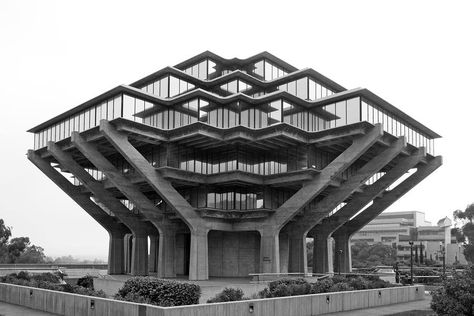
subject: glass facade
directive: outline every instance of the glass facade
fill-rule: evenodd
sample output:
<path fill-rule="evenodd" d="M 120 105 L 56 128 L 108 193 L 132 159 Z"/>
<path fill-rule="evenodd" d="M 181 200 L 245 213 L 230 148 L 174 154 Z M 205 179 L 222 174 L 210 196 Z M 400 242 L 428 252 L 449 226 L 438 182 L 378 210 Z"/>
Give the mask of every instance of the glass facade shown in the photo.
<path fill-rule="evenodd" d="M 195 86 L 183 80 L 177 78 L 171 75 L 167 75 L 150 83 L 140 89 L 146 92 L 157 96 L 163 98 L 171 98 L 191 90 L 195 88 Z"/>
<path fill-rule="evenodd" d="M 314 100 L 329 96 L 335 93 L 328 88 L 317 82 L 311 78 L 307 77 L 303 77 L 303 78 L 289 82 L 279 86 L 278 90 L 287 92 L 291 94 L 301 98 L 305 100 Z"/>
<path fill-rule="evenodd" d="M 265 59 L 263 59 L 254 64 L 254 68 L 252 72 L 257 77 L 266 81 L 268 81 L 276 79 L 284 76 L 288 74 L 286 71 Z"/>
<path fill-rule="evenodd" d="M 216 72 L 216 63 L 209 59 L 206 59 L 194 65 L 185 69 L 184 72 L 197 78 L 203 80 L 208 80 L 216 77 L 217 73 Z"/>

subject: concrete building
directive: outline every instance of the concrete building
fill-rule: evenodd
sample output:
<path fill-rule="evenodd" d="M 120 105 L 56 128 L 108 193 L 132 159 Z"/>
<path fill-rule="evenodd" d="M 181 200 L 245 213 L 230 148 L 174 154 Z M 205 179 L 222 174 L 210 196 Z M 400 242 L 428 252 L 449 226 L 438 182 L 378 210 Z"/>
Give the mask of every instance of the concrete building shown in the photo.
<path fill-rule="evenodd" d="M 340 252 L 337 266 L 346 271 L 350 269 L 349 237 L 443 164 L 441 157 L 434 155 L 434 141 L 439 135 L 368 90 L 360 88 L 349 90 L 312 69 L 299 69 L 266 52 L 244 59 L 225 59 L 210 52 L 204 52 L 173 67 L 167 67 L 129 85 L 118 86 L 29 130 L 34 136 L 34 149 L 28 151 L 28 159 L 33 163 L 110 233 L 109 273 L 140 275 L 152 273 L 164 278 L 187 274 L 191 280 L 202 280 L 212 276 L 245 276 L 251 273 L 306 272 L 306 237 L 315 238 L 316 256 L 314 271 L 326 271 L 330 265 L 327 244 L 332 235 Z"/>
<path fill-rule="evenodd" d="M 452 221 L 446 217 L 438 221 L 436 226 L 425 220 L 425 213 L 417 211 L 410 211 L 406 212 L 385 212 L 381 214 L 352 236 L 351 243 L 363 241 L 369 244 L 380 243 L 392 246 L 397 249 L 397 257 L 398 261 L 402 261 L 409 262 L 411 253 L 410 241 L 414 241 L 414 253 L 417 255 L 423 251 L 423 257 L 432 260 L 442 263 L 444 255 L 446 254 L 446 264 L 450 265 L 456 263 L 465 264 L 467 263 L 462 251 L 461 245 L 456 243 L 455 237 L 451 235 Z"/>

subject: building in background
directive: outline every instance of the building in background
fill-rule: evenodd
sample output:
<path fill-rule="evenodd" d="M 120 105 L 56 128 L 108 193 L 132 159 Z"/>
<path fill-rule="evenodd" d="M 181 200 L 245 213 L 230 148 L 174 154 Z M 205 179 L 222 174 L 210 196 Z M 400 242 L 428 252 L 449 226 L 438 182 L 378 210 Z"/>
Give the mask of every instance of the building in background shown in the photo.
<path fill-rule="evenodd" d="M 306 237 L 315 238 L 314 272 L 328 271 L 332 258 L 328 244 L 329 237 L 335 237 L 337 251 L 335 270 L 347 271 L 351 269 L 349 240 L 352 235 L 441 166 L 442 158 L 434 154 L 434 141 L 439 135 L 367 89 L 347 89 L 312 69 L 299 69 L 266 52 L 244 59 L 225 59 L 210 52 L 204 52 L 173 67 L 167 67 L 129 85 L 121 85 L 30 129 L 34 136 L 34 149 L 28 151 L 28 159 L 110 233 L 108 274 L 157 275 L 163 278 L 186 274 L 192 281 L 220 277 L 247 276 L 251 273 L 307 272 Z"/>
<path fill-rule="evenodd" d="M 353 243 L 362 241 L 370 244 L 381 243 L 392 246 L 397 249 L 397 257 L 398 261 L 402 261 L 409 262 L 411 249 L 409 242 L 413 240 L 414 256 L 419 257 L 422 250 L 422 258 L 432 260 L 441 263 L 446 252 L 446 259 L 445 263 L 450 265 L 455 263 L 466 264 L 466 260 L 462 252 L 462 248 L 451 235 L 452 221 L 447 217 L 439 220 L 435 226 L 425 219 L 425 213 L 417 211 L 410 211 L 408 212 L 386 212 L 381 214 L 358 232 L 352 236 L 351 242 Z"/>

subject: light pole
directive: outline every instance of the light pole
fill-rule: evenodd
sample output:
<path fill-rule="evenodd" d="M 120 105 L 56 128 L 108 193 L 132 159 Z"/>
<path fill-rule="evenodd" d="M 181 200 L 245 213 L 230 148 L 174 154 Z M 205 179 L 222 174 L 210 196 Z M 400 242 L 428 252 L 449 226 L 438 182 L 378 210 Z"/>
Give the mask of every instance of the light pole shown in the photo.
<path fill-rule="evenodd" d="M 341 267 L 342 255 L 343 251 L 344 250 L 340 249 L 338 251 L 338 258 L 339 256 L 338 265 L 338 273 L 340 276 L 341 272 Z"/>
<path fill-rule="evenodd" d="M 414 242 L 413 241 L 409 241 L 410 247 L 410 274 L 411 284 L 413 284 L 413 246 Z"/>

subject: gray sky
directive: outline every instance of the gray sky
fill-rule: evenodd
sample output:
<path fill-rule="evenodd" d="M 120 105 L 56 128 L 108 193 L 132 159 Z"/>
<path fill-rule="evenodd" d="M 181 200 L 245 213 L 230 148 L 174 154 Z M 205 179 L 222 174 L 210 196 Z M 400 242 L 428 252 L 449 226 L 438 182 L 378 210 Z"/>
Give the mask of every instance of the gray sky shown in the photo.
<path fill-rule="evenodd" d="M 297 1 L 239 1 L 233 4 L 223 1 L 129 1 L 130 5 L 120 1 L 35 1 L 1 0 L 0 5 L 0 88 L 1 116 L 0 135 L 2 175 L 0 179 L 0 217 L 13 227 L 15 236 L 29 236 L 35 244 L 43 246 L 48 256 L 68 255 L 107 258 L 108 235 L 101 227 L 26 159 L 26 150 L 33 147 L 33 135 L 26 130 L 99 94 L 120 84 L 128 84 L 166 66 L 176 64 L 205 50 L 210 50 L 226 58 L 236 57 L 245 58 L 265 50 L 300 68 L 311 67 L 347 88 L 366 87 L 443 136 L 436 144 L 436 153 L 444 156 L 444 165 L 399 201 L 390 207 L 389 211 L 419 210 L 425 212 L 427 219 L 433 222 L 474 201 L 471 183 L 474 176 L 472 161 L 474 150 L 472 145 L 473 103 L 470 93 L 473 89 L 474 63 L 474 6 L 471 1 Z"/>

